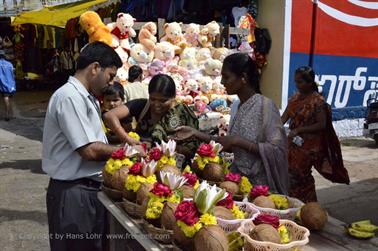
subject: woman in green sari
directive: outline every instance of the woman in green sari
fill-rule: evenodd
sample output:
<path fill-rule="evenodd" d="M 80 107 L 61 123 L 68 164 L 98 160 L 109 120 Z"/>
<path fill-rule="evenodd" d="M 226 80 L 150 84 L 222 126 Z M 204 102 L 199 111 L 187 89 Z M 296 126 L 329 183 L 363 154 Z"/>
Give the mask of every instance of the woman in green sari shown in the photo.
<path fill-rule="evenodd" d="M 134 118 L 137 123 L 133 130 L 141 136 L 141 141 L 153 143 L 155 142 L 159 143 L 163 141 L 167 142 L 171 136 L 175 134 L 177 128 L 181 126 L 187 126 L 198 129 L 198 119 L 190 108 L 183 104 L 176 103 L 176 87 L 172 78 L 168 75 L 160 74 L 153 77 L 149 84 L 149 99 L 139 99 L 133 100 L 110 111 L 104 114 L 104 119 L 105 123 L 118 137 L 121 141 L 133 145 L 141 144 L 142 143 L 129 136 L 122 124 L 129 122 Z M 177 152 L 184 155 L 188 159 L 192 157 L 199 145 L 198 139 L 189 139 L 184 142 L 179 143 L 176 148 Z"/>

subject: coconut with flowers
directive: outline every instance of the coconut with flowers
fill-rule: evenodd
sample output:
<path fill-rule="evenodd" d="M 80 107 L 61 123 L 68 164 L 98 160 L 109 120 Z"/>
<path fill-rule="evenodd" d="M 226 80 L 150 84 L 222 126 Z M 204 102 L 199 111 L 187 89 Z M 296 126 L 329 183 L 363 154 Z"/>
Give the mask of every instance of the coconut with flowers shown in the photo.
<path fill-rule="evenodd" d="M 197 176 L 194 172 L 193 173 L 188 165 L 183 171 L 183 175 L 187 180 L 186 182 L 180 189 L 183 195 L 183 198 L 193 198 L 195 193 L 195 191 L 199 186 L 199 180 Z"/>
<path fill-rule="evenodd" d="M 208 181 L 215 182 L 223 182 L 225 174 L 225 169 L 222 163 L 222 159 L 218 156 L 222 149 L 222 146 L 218 143 L 212 141 L 208 144 L 201 144 L 197 151 L 195 156 L 193 160 L 193 168 L 199 176 Z"/>
<path fill-rule="evenodd" d="M 149 155 L 149 159 L 157 161 L 157 167 L 159 171 L 170 172 L 175 174 L 176 175 L 181 175 L 181 171 L 176 167 L 176 162 L 175 158 L 176 152 L 176 142 L 173 140 L 169 140 L 167 143 L 163 141 L 159 144 L 156 143 L 156 146 L 150 150 Z"/>
<path fill-rule="evenodd" d="M 143 182 L 140 186 L 136 193 L 136 200 L 137 204 L 142 205 L 145 200 L 147 199 L 150 191 L 153 187 L 153 183 Z M 140 174 L 145 178 L 152 177 L 155 173 L 157 169 L 157 162 L 153 160 L 150 163 L 142 162 L 143 163 Z"/>
<path fill-rule="evenodd" d="M 230 172 L 226 174 L 223 182 L 219 184 L 219 187 L 223 188 L 228 192 L 232 194 L 233 194 L 235 200 L 241 201 L 244 197 L 247 197 L 250 192 L 252 188 L 252 184 L 249 182 L 248 178 L 237 173 L 232 173 Z"/>
<path fill-rule="evenodd" d="M 146 212 L 145 213 L 145 219 L 157 227 L 160 227 L 166 230 L 173 230 L 173 226 L 176 221 L 174 216 L 174 212 L 178 203 L 182 201 L 183 197 L 179 189 L 185 184 L 187 180 L 185 177 L 179 176 L 169 172 L 165 172 L 161 171 L 159 174 L 161 182 L 156 182 L 153 187 L 149 193 Z"/>
<path fill-rule="evenodd" d="M 140 162 L 136 162 L 129 168 L 129 172 L 125 182 L 124 191 L 124 198 L 130 201 L 135 201 L 137 197 L 137 193 L 139 189 L 143 186 L 143 190 L 148 190 L 148 187 L 153 184 L 157 181 L 156 177 L 154 173 L 156 169 L 156 163 L 154 162 L 147 163 L 143 158 Z M 143 196 L 143 192 L 140 192 L 138 200 L 141 205 L 144 199 Z"/>
<path fill-rule="evenodd" d="M 269 186 L 265 185 L 255 185 L 251 190 L 250 194 L 249 195 L 249 200 L 258 207 L 260 208 L 264 208 L 281 210 L 285 210 L 291 207 L 291 206 L 288 199 L 285 195 L 275 194 L 270 192 L 269 190 Z"/>
<path fill-rule="evenodd" d="M 228 240 L 226 234 L 222 228 L 217 225 L 217 220 L 214 211 L 216 204 L 228 196 L 227 192 L 223 189 L 216 187 L 216 185 L 211 186 L 204 180 L 199 186 L 195 193 L 193 200 L 189 200 L 183 201 L 178 205 L 174 214 L 177 221 L 173 231 L 173 235 L 174 241 L 178 246 L 184 250 L 228 250 Z"/>
<path fill-rule="evenodd" d="M 104 181 L 104 185 L 111 188 L 122 191 L 124 187 L 126 179 L 127 179 L 128 173 L 129 168 L 134 164 L 134 162 L 138 160 L 138 156 L 139 152 L 131 146 L 127 144 L 123 147 L 118 149 L 112 153 L 111 158 L 107 161 L 105 166 L 102 172 Z"/>

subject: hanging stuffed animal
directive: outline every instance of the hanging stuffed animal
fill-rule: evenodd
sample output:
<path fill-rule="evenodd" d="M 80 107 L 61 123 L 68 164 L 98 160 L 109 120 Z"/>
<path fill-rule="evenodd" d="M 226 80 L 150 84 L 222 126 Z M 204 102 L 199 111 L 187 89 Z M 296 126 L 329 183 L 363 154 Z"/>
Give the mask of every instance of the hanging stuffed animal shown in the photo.
<path fill-rule="evenodd" d="M 92 11 L 85 11 L 80 17 L 80 18 L 79 22 L 82 28 L 82 29 L 86 31 L 89 37 L 89 43 L 97 41 L 102 42 L 110 46 L 112 46 L 112 37 L 109 29 L 102 21 L 100 17 L 96 12 Z"/>
<path fill-rule="evenodd" d="M 112 36 L 112 46 L 115 48 L 119 46 L 129 51 L 130 47 L 129 38 L 136 37 L 136 33 L 133 27 L 135 19 L 129 14 L 122 13 L 118 13 L 117 17 L 116 22 L 110 23 L 107 25 L 111 32 Z"/>

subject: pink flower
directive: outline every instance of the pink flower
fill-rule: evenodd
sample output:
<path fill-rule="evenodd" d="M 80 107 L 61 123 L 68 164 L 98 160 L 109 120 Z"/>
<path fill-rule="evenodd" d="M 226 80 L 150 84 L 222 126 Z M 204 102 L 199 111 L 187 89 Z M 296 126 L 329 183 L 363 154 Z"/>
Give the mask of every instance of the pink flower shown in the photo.
<path fill-rule="evenodd" d="M 125 158 L 125 153 L 123 148 L 119 148 L 119 149 L 113 152 L 111 156 L 111 158 L 116 159 L 121 159 L 121 160 Z"/>
<path fill-rule="evenodd" d="M 138 162 L 136 163 L 134 163 L 132 167 L 129 169 L 129 173 L 135 175 L 139 175 L 141 173 L 142 165 L 143 167 L 142 163 Z"/>
<path fill-rule="evenodd" d="M 187 182 L 185 183 L 193 187 L 196 183 L 198 179 L 196 174 L 194 173 L 185 172 L 183 175 L 186 179 L 187 177 Z"/>
<path fill-rule="evenodd" d="M 154 148 L 152 148 L 149 153 L 149 157 L 151 161 L 152 160 L 159 161 L 162 156 L 162 152 L 156 147 Z"/>
<path fill-rule="evenodd" d="M 269 186 L 263 185 L 257 185 L 253 186 L 253 188 L 250 193 L 250 197 L 253 199 L 258 197 L 261 196 L 268 196 L 269 194 Z"/>
<path fill-rule="evenodd" d="M 150 191 L 154 194 L 160 197 L 168 197 L 172 194 L 172 190 L 167 186 L 163 184 L 159 183 L 155 183 L 153 189 Z"/>
<path fill-rule="evenodd" d="M 225 175 L 225 180 L 228 181 L 234 182 L 236 183 L 240 183 L 241 178 L 240 174 L 234 173 L 229 173 Z"/>
<path fill-rule="evenodd" d="M 201 144 L 198 150 L 197 151 L 198 154 L 203 157 L 213 157 L 211 158 L 215 157 L 215 152 L 214 154 L 213 146 L 210 144 Z"/>
<path fill-rule="evenodd" d="M 195 224 L 199 221 L 200 214 L 198 210 L 193 201 L 182 201 L 177 207 L 174 214 L 177 221 L 178 220 L 179 220 L 185 223 L 186 225 L 191 226 Z"/>
<path fill-rule="evenodd" d="M 228 209 L 232 209 L 234 204 L 233 197 L 232 193 L 228 193 L 228 196 L 224 199 L 220 201 L 216 204 L 218 206 L 222 206 Z"/>

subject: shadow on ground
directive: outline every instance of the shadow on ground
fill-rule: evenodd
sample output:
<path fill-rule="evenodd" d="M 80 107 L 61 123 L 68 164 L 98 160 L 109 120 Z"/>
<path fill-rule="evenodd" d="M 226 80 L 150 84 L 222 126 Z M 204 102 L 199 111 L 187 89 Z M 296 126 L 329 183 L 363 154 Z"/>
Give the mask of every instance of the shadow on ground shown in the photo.
<path fill-rule="evenodd" d="M 0 121 L 0 128 L 9 132 L 29 139 L 38 141 L 42 141 L 43 129 L 43 120 L 41 119 L 32 119 L 34 120 L 26 119 L 16 118 L 7 122 L 3 121 Z"/>
<path fill-rule="evenodd" d="M 369 219 L 378 224 L 378 178 L 351 183 L 350 185 L 339 185 L 328 188 L 318 190 L 317 193 L 319 202 L 325 207 L 330 215 L 344 222 L 348 223 L 365 219 Z"/>
<path fill-rule="evenodd" d="M 21 170 L 29 170 L 33 173 L 40 174 L 45 174 L 42 169 L 41 166 L 42 166 L 41 159 L 35 159 L 31 160 L 19 160 L 4 162 L 0 163 L 0 169 L 7 168 L 9 168 Z"/>
<path fill-rule="evenodd" d="M 46 225 L 48 223 L 47 220 L 47 216 L 46 212 L 38 211 L 26 211 L 12 210 L 0 208 L 0 224 L 6 222 L 12 221 L 23 220 L 33 221 L 38 223 L 42 225 Z"/>

